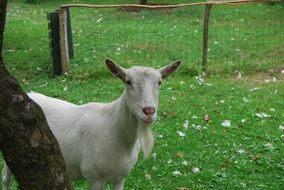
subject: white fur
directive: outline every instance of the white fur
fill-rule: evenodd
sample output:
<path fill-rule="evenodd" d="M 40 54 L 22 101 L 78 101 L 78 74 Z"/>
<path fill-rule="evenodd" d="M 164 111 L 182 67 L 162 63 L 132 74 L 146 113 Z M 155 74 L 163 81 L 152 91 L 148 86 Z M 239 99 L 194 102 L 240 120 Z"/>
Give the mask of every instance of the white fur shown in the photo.
<path fill-rule="evenodd" d="M 157 113 L 159 94 L 159 82 L 167 75 L 171 73 L 178 68 L 177 63 L 171 65 L 162 70 L 156 70 L 152 68 L 142 67 L 134 67 L 130 69 L 124 69 L 107 59 L 106 63 L 111 72 L 122 80 L 125 84 L 126 88 L 120 98 L 110 103 L 90 103 L 83 105 L 77 105 L 64 101 L 36 93 L 28 93 L 29 97 L 39 104 L 43 110 L 51 129 L 59 143 L 67 168 L 68 174 L 71 180 L 84 178 L 88 180 L 92 190 L 103 190 L 106 183 L 113 183 L 115 190 L 119 190 L 123 189 L 124 179 L 130 172 L 136 163 L 141 147 L 146 158 L 151 152 L 154 142 L 150 124 L 156 119 Z M 9 180 L 11 176 L 9 169 L 5 164 L 3 175 L 3 190 L 9 190 Z M 145 114 L 142 109 L 146 107 L 154 107 L 157 111 L 150 115 Z"/>

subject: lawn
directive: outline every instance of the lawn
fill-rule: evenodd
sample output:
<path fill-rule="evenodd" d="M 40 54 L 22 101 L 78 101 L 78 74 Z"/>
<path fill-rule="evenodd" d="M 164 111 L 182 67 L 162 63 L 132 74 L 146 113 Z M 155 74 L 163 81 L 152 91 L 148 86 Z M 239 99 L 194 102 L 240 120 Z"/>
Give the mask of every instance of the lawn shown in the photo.
<path fill-rule="evenodd" d="M 125 189 L 176 189 L 180 187 L 195 189 L 263 189 L 280 190 L 284 189 L 284 51 L 284 5 L 255 4 L 232 6 L 215 6 L 212 10 L 209 51 L 209 76 L 203 76 L 201 72 L 202 31 L 204 7 L 195 7 L 152 11 L 130 12 L 113 9 L 71 9 L 75 57 L 71 64 L 71 72 L 66 76 L 55 77 L 51 75 L 46 13 L 54 10 L 65 1 L 55 1 L 32 5 L 13 0 L 9 1 L 4 46 L 4 60 L 9 71 L 15 76 L 26 91 L 34 91 L 80 104 L 92 101 L 107 102 L 118 98 L 124 89 L 123 84 L 109 73 L 102 62 L 107 56 L 127 68 L 138 64 L 158 68 L 180 58 L 183 62 L 182 69 L 162 84 L 158 119 L 153 128 L 155 139 L 155 147 L 151 156 L 145 160 L 141 157 L 125 183 Z M 87 183 L 83 181 L 75 183 L 76 189 L 88 189 Z M 106 3 L 126 3 L 133 1 L 119 0 Z M 4 160 L 0 157 L 0 171 Z M 168 0 L 163 3 L 177 2 Z M 13 189 L 17 188 L 14 180 Z M 101 4 L 105 1 L 95 1 Z"/>

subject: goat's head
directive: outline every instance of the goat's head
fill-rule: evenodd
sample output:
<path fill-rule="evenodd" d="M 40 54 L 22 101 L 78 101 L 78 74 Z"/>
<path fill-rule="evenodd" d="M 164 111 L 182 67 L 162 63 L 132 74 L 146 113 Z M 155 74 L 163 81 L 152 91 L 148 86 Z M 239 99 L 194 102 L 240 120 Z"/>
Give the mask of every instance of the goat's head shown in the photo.
<path fill-rule="evenodd" d="M 182 62 L 179 60 L 169 65 L 159 69 L 155 69 L 150 67 L 144 67 L 136 66 L 129 69 L 123 68 L 115 63 L 111 59 L 106 59 L 105 63 L 112 74 L 120 78 L 124 83 L 126 87 L 126 93 L 127 97 L 126 102 L 129 109 L 137 118 L 141 122 L 147 125 L 152 124 L 155 120 L 157 116 L 157 112 L 159 97 L 159 90 L 162 80 L 172 73 L 178 69 Z"/>

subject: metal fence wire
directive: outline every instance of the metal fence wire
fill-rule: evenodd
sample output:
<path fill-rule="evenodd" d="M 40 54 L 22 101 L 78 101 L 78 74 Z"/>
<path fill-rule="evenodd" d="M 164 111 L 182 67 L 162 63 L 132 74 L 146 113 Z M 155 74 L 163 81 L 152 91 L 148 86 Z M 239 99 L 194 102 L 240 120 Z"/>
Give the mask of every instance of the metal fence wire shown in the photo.
<path fill-rule="evenodd" d="M 71 67 L 77 67 L 86 66 L 97 70 L 104 69 L 103 61 L 106 57 L 110 58 L 127 67 L 138 64 L 148 66 L 158 67 L 168 63 L 177 59 L 181 59 L 188 70 L 197 71 L 201 71 L 203 51 L 204 14 L 205 6 L 197 6 L 156 9 L 148 9 L 132 7 L 97 9 L 79 8 L 71 8 L 71 16 L 74 56 Z M 238 71 L 261 68 L 274 66 L 274 67 L 283 66 L 284 60 L 284 15 L 283 6 L 264 3 L 251 3 L 253 4 L 230 5 L 216 5 L 212 6 L 210 14 L 208 42 L 208 63 L 210 72 L 231 71 Z"/>

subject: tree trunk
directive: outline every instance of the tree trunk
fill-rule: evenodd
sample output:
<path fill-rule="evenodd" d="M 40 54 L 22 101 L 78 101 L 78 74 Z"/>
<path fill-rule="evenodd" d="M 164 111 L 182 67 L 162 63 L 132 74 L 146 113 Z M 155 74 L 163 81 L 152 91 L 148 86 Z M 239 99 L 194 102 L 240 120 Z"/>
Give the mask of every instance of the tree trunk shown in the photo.
<path fill-rule="evenodd" d="M 0 0 L 0 149 L 2 152 L 6 162 L 14 175 L 19 185 L 19 189 L 24 190 L 39 190 L 43 189 L 50 190 L 67 190 L 71 189 L 66 172 L 66 167 L 57 142 L 48 126 L 46 119 L 40 107 L 29 98 L 19 85 L 15 78 L 12 77 L 7 71 L 3 63 L 2 50 L 5 21 L 6 14 L 7 0 Z"/>
<path fill-rule="evenodd" d="M 147 4 L 147 0 L 140 0 L 140 4 L 145 5 Z"/>

